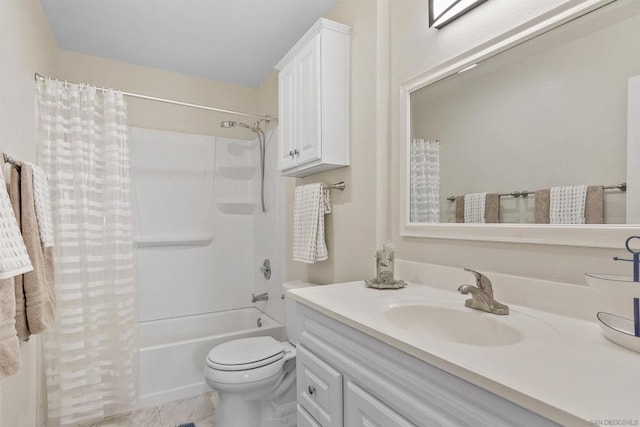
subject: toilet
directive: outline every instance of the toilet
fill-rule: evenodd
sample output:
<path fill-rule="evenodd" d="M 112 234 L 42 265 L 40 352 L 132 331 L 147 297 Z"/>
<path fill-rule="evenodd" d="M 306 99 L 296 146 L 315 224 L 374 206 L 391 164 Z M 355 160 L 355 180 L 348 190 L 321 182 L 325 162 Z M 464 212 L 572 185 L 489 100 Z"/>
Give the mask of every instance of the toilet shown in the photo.
<path fill-rule="evenodd" d="M 296 329 L 295 301 L 285 297 L 285 320 L 288 342 L 280 342 L 269 336 L 243 338 L 230 341 L 219 345 L 210 350 L 206 358 L 205 373 L 207 384 L 218 392 L 218 401 L 214 421 L 216 427 L 255 427 L 296 426 L 296 384 L 295 363 L 297 338 Z M 312 286 L 309 282 L 293 281 L 283 283 L 283 293 L 290 289 Z"/>

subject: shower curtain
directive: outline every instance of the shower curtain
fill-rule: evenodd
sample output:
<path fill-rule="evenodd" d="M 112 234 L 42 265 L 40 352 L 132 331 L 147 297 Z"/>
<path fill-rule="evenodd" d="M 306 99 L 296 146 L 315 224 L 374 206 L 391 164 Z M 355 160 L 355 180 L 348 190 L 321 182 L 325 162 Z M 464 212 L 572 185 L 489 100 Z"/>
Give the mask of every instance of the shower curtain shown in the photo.
<path fill-rule="evenodd" d="M 54 255 L 57 305 L 57 323 L 43 337 L 43 356 L 45 364 L 48 425 L 68 425 L 130 410 L 135 406 L 137 369 L 136 315 L 128 136 L 126 106 L 122 93 L 48 80 L 37 85 L 38 131 L 38 162 L 49 178 L 56 243 Z"/>
<path fill-rule="evenodd" d="M 419 139 L 414 139 L 411 144 L 410 157 L 410 222 L 419 223 L 440 223 L 440 206 L 439 202 L 440 196 L 440 164 L 439 141 L 434 141 Z"/>

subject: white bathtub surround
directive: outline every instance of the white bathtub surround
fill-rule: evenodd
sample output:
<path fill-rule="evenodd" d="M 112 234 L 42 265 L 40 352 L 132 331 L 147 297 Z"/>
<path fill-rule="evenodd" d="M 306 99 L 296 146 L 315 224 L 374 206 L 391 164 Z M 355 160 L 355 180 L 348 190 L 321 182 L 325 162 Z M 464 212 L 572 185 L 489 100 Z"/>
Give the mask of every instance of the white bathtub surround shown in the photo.
<path fill-rule="evenodd" d="M 445 291 L 431 286 L 413 283 L 401 290 L 384 292 L 367 288 L 360 282 L 294 290 L 290 292 L 291 297 L 317 311 L 462 379 L 562 425 L 587 426 L 594 420 L 621 419 L 640 420 L 640 390 L 637 386 L 637 376 L 629 374 L 640 370 L 640 359 L 637 355 L 610 342 L 601 333 L 596 323 L 514 304 L 500 293 L 501 285 L 494 280 L 495 297 L 510 303 L 511 315 L 499 316 L 465 308 L 464 301 L 468 298 L 452 290 Z M 426 306 L 443 314 L 431 320 L 436 324 L 441 320 L 445 326 L 455 320 L 450 316 L 457 313 L 457 318 L 469 318 L 468 327 L 473 329 L 484 323 L 500 325 L 499 329 L 512 330 L 513 334 L 498 334 L 507 341 L 496 343 L 471 343 L 469 334 L 462 340 L 448 337 L 447 333 L 426 323 L 414 322 L 403 325 L 390 314 L 391 310 L 403 306 Z M 468 272 L 463 275 L 430 279 L 441 282 L 441 286 L 458 286 L 460 279 L 469 282 Z M 453 332 L 464 332 L 464 324 Z"/>
<path fill-rule="evenodd" d="M 263 213 L 259 208 L 254 213 L 254 241 L 253 288 L 252 293 L 258 294 L 267 292 L 271 298 L 267 301 L 259 302 L 254 305 L 281 323 L 284 323 L 284 310 L 281 286 L 285 279 L 284 269 L 285 263 L 285 247 L 284 243 L 285 227 L 284 189 L 287 178 L 282 176 L 277 169 L 278 141 L 278 127 L 266 132 L 265 202 L 267 206 L 267 212 Z M 265 259 L 269 259 L 271 264 L 271 277 L 267 281 L 259 269 Z M 256 180 L 255 185 L 260 185 Z M 257 145 L 257 141 L 253 142 Z"/>
<path fill-rule="evenodd" d="M 136 199 L 136 253 L 140 322 L 248 307 L 253 289 L 254 271 L 246 266 L 253 265 L 254 256 L 253 252 L 255 228 L 252 215 L 222 212 L 215 202 L 251 200 L 256 193 L 254 182 L 257 177 L 257 144 L 243 140 L 139 128 L 131 128 L 132 162 Z M 245 165 L 253 174 L 243 175 Z"/>
<path fill-rule="evenodd" d="M 136 400 L 136 315 L 128 135 L 126 106 L 122 94 L 111 90 L 101 91 L 93 87 L 46 81 L 37 83 L 38 101 L 38 162 L 47 175 L 51 189 L 56 244 L 54 250 L 57 322 L 43 337 L 43 352 L 45 361 L 48 425 L 68 425 L 122 412 L 134 408 Z"/>
<path fill-rule="evenodd" d="M 142 322 L 139 323 L 139 341 L 140 345 L 139 356 L 140 365 L 139 372 L 139 407 L 147 407 L 193 396 L 210 391 L 203 376 L 203 366 L 208 352 L 214 347 L 230 340 L 255 336 L 270 336 L 279 341 L 284 340 L 284 327 L 257 308 L 245 308 L 219 312 Z"/>
<path fill-rule="evenodd" d="M 282 203 L 283 179 L 277 172 L 277 129 L 266 132 L 265 198 L 267 213 L 258 208 L 260 192 L 259 156 L 257 140 L 245 140 L 132 127 L 132 160 L 137 198 L 136 225 L 137 239 L 136 250 L 139 297 L 140 365 L 139 400 L 142 407 L 193 396 L 211 389 L 205 385 L 202 370 L 207 352 L 216 345 L 235 338 L 268 334 L 278 340 L 284 339 L 282 326 L 272 319 L 282 320 L 281 284 L 284 278 L 284 226 Z M 265 280 L 258 269 L 267 257 L 271 262 L 273 274 L 270 280 Z M 269 292 L 270 300 L 256 303 L 251 309 L 251 294 Z M 258 318 L 262 318 L 262 327 L 256 327 Z"/>

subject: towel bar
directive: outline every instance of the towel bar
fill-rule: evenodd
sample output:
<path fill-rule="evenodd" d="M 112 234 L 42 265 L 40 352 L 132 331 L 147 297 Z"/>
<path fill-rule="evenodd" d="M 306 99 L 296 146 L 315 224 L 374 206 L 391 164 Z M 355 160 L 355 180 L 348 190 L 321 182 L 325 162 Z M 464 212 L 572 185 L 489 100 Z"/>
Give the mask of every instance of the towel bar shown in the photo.
<path fill-rule="evenodd" d="M 19 161 L 6 153 L 3 153 L 3 159 L 5 163 L 8 163 L 18 168 L 22 165 L 22 162 Z"/>
<path fill-rule="evenodd" d="M 516 191 L 508 193 L 502 193 L 498 195 L 501 197 L 505 196 L 516 197 L 514 198 L 521 197 L 527 197 L 528 195 L 535 194 L 535 191 L 529 191 L 523 190 L 525 191 Z M 620 183 L 622 184 L 604 186 L 603 188 L 607 190 L 610 189 L 617 189 L 621 191 L 626 192 L 627 188 L 627 182 Z M 447 200 L 452 202 L 456 200 L 456 196 L 448 196 Z"/>
<path fill-rule="evenodd" d="M 333 189 L 337 189 L 341 191 L 344 191 L 346 187 L 346 184 L 343 182 L 345 181 L 341 181 L 333 184 L 328 184 L 327 183 L 326 188 Z"/>

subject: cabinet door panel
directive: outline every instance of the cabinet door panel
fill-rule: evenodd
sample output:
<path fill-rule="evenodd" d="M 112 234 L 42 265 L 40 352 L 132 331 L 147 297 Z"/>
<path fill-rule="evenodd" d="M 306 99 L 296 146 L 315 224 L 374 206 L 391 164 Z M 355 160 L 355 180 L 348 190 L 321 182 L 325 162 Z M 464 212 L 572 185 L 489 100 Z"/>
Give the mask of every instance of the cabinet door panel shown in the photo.
<path fill-rule="evenodd" d="M 304 47 L 296 58 L 298 95 L 297 102 L 297 112 L 298 132 L 296 136 L 298 153 L 296 157 L 297 164 L 301 164 L 321 158 L 321 101 L 321 36 L 318 35 Z"/>
<path fill-rule="evenodd" d="M 279 76 L 279 169 L 284 170 L 295 166 L 296 158 L 289 153 L 293 153 L 296 136 L 295 133 L 296 126 L 295 111 L 296 80 L 295 79 L 295 63 L 292 62 L 281 70 Z"/>
<path fill-rule="evenodd" d="M 305 409 L 324 427 L 342 427 L 343 412 L 342 374 L 308 351 L 303 346 L 297 346 L 297 387 L 298 403 Z"/>
<path fill-rule="evenodd" d="M 322 427 L 301 405 L 297 405 L 297 427 Z"/>
<path fill-rule="evenodd" d="M 353 383 L 348 381 L 347 385 L 345 401 L 345 419 L 347 427 L 414 427 L 415 425 L 411 423 L 371 395 Z"/>

